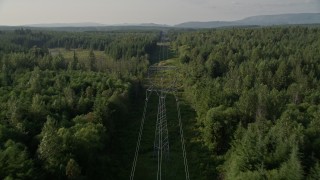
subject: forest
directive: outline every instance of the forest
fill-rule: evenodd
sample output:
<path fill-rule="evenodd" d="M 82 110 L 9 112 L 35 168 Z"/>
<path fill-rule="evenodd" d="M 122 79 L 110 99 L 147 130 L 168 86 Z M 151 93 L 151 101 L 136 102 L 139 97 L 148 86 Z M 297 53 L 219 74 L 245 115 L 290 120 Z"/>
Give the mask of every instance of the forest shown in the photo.
<path fill-rule="evenodd" d="M 179 59 L 183 69 L 184 83 L 185 96 L 197 113 L 197 122 L 203 143 L 211 151 L 210 158 L 215 167 L 206 171 L 213 174 L 209 179 L 320 179 L 320 169 L 319 162 L 320 154 L 319 147 L 320 133 L 320 108 L 319 103 L 320 53 L 319 28 L 293 27 L 266 27 L 268 28 L 244 29 L 214 30 L 186 33 L 175 33 L 173 46 L 179 53 Z"/>
<path fill-rule="evenodd" d="M 248 27 L 217 29 L 193 30 L 172 29 L 165 32 L 170 42 L 166 48 L 168 57 L 159 58 L 164 45 L 159 44 L 165 33 L 159 30 L 138 30 L 71 32 L 43 30 L 18 29 L 0 31 L 0 179 L 128 179 L 133 158 L 140 120 L 142 115 L 146 84 L 144 78 L 148 67 L 154 63 L 173 64 L 179 68 L 177 72 L 181 86 L 179 92 L 184 104 L 181 115 L 184 122 L 187 153 L 191 179 L 231 179 L 255 180 L 262 179 L 320 179 L 320 45 L 320 28 L 315 26 L 276 26 L 272 27 Z M 171 179 L 185 179 L 183 174 L 178 173 Z M 148 166 L 147 161 L 142 158 L 139 162 Z M 173 137 L 171 142 L 178 141 Z M 167 105 L 170 112 L 171 105 Z"/>

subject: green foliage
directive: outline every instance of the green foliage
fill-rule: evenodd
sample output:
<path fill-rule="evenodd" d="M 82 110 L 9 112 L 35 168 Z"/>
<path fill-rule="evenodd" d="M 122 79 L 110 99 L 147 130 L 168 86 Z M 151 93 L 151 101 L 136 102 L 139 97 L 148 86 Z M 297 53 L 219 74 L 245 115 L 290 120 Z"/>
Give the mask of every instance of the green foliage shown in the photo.
<path fill-rule="evenodd" d="M 128 104 L 131 92 L 131 83 L 135 83 L 145 71 L 148 63 L 146 54 L 157 35 L 155 32 L 135 33 L 76 33 L 54 32 L 36 32 L 23 30 L 1 33 L 0 51 L 1 59 L 0 114 L 0 179 L 101 179 L 114 176 L 117 172 L 111 171 L 112 164 L 118 161 L 113 155 L 110 138 L 115 136 L 115 123 L 126 117 Z M 120 60 L 111 58 L 104 51 L 108 44 L 112 43 L 116 47 L 120 47 L 120 39 L 129 39 L 136 36 L 139 40 L 143 38 L 143 42 L 137 42 L 140 47 L 130 45 L 133 49 L 132 53 L 125 59 Z M 147 48 L 138 54 L 133 53 L 137 48 Z M 70 49 L 79 47 L 91 49 Z M 62 50 L 62 46 L 70 50 Z M 45 47 L 55 48 L 50 50 Z"/>
<path fill-rule="evenodd" d="M 79 166 L 75 160 L 74 159 L 70 159 L 67 164 L 66 169 L 66 174 L 69 180 L 70 179 L 77 179 L 79 178 L 81 174 L 81 170 Z"/>
<path fill-rule="evenodd" d="M 173 46 L 180 58 L 180 65 L 182 72 L 185 95 L 188 100 L 197 113 L 197 118 L 201 131 L 201 139 L 206 147 L 211 150 L 212 156 L 216 157 L 215 163 L 220 164 L 218 176 L 228 179 L 305 179 L 312 168 L 314 163 L 319 161 L 319 113 L 318 102 L 320 70 L 318 65 L 320 42 L 317 38 L 320 34 L 319 28 L 296 27 L 267 27 L 265 28 L 248 29 L 242 28 L 215 30 L 207 30 L 173 33 Z M 224 161 L 219 161 L 218 158 L 224 158 Z"/>
<path fill-rule="evenodd" d="M 129 113 L 128 105 L 131 100 L 138 101 L 143 77 L 149 64 L 149 57 L 158 53 L 157 42 L 162 34 L 154 31 L 73 32 L 35 31 L 24 29 L 0 32 L 0 110 L 0 179 L 115 179 L 127 176 L 120 162 L 127 162 L 131 150 L 123 149 L 128 137 L 132 137 L 133 116 L 141 116 Z M 196 112 L 197 117 L 192 127 L 200 134 L 193 134 L 189 138 L 198 147 L 192 147 L 191 158 L 201 154 L 196 162 L 203 171 L 198 177 L 204 179 L 319 179 L 320 141 L 320 88 L 319 84 L 320 74 L 319 56 L 320 42 L 320 29 L 316 27 L 265 27 L 263 28 L 240 28 L 215 30 L 183 31 L 174 30 L 168 34 L 172 40 L 170 49 L 174 50 L 177 57 L 172 59 L 173 64 L 180 66 L 181 87 L 185 97 Z M 124 152 L 124 156 L 119 158 L 119 152 Z"/>
<path fill-rule="evenodd" d="M 308 179 L 313 180 L 319 179 L 320 177 L 320 167 L 318 161 L 311 170 L 310 175 L 309 173 Z"/>
<path fill-rule="evenodd" d="M 268 179 L 303 179 L 303 171 L 300 159 L 298 153 L 297 144 L 301 143 L 301 127 L 285 120 L 281 120 L 272 127 L 272 123 L 265 121 L 264 120 L 249 125 L 247 130 L 240 127 L 237 131 L 230 153 L 227 157 L 227 160 L 224 166 L 226 173 L 226 179 L 243 179 L 252 178 L 263 179 L 264 177 L 268 177 Z"/>
<path fill-rule="evenodd" d="M 46 170 L 52 173 L 57 173 L 59 170 L 61 163 L 62 153 L 62 149 L 60 148 L 60 144 L 61 140 L 57 134 L 57 129 L 55 120 L 54 120 L 50 117 L 48 117 L 46 122 L 43 127 L 41 134 L 42 137 L 39 146 L 38 151 L 40 159 L 44 160 L 45 168 Z"/>
<path fill-rule="evenodd" d="M 0 178 L 3 179 L 32 179 L 34 176 L 35 172 L 33 160 L 29 158 L 29 156 L 25 146 L 21 143 L 17 143 L 11 140 L 7 140 L 4 146 L 0 148 Z"/>
<path fill-rule="evenodd" d="M 10 78 L 9 71 L 6 65 L 4 64 L 3 64 L 1 72 L 1 79 L 2 83 L 1 81 L 2 86 L 6 86 L 10 84 Z"/>
<path fill-rule="evenodd" d="M 218 106 L 220 107 L 213 108 L 208 111 L 206 117 L 205 121 L 203 122 L 203 126 L 204 140 L 208 147 L 213 150 L 219 154 L 224 154 L 229 147 L 229 143 L 225 142 L 230 142 L 234 129 L 231 127 L 235 127 L 237 120 L 238 113 L 236 109 L 232 108 L 227 108 L 223 106 Z"/>

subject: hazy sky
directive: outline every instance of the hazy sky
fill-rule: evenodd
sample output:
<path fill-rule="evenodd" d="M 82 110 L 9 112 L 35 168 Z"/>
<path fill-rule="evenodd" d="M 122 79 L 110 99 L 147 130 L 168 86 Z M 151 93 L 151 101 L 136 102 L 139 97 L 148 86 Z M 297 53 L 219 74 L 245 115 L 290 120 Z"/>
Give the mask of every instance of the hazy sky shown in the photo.
<path fill-rule="evenodd" d="M 320 12 L 320 0 L 0 0 L 0 25 L 18 25 L 44 23 L 60 23 L 83 22 L 92 22 L 108 24 L 137 23 L 146 23 L 175 24 L 187 21 L 200 21 L 223 20 L 235 20 L 254 15 L 279 14 L 287 13 Z"/>

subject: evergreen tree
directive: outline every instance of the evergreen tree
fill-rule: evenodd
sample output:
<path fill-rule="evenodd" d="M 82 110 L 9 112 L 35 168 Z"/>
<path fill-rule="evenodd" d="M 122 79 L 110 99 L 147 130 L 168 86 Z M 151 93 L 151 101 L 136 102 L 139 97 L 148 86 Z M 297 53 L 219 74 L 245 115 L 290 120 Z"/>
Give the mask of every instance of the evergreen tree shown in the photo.
<path fill-rule="evenodd" d="M 6 86 L 10 85 L 10 80 L 11 82 L 10 78 L 9 71 L 6 65 L 7 64 L 3 64 L 2 68 L 1 73 L 2 86 Z"/>
<path fill-rule="evenodd" d="M 77 162 L 73 159 L 70 159 L 67 164 L 66 169 L 66 175 L 68 178 L 69 179 L 79 179 L 79 178 L 81 175 L 81 169 Z"/>
<path fill-rule="evenodd" d="M 88 61 L 86 62 L 86 66 L 87 70 L 91 71 L 95 71 L 96 67 L 95 69 L 96 65 L 96 58 L 94 53 L 92 49 L 91 49 L 89 53 Z"/>
<path fill-rule="evenodd" d="M 61 162 L 64 158 L 62 154 L 61 140 L 57 133 L 56 123 L 55 120 L 50 117 L 47 117 L 47 120 L 42 129 L 41 133 L 41 137 L 42 137 L 38 148 L 39 158 L 44 161 L 45 169 L 49 172 L 54 174 L 58 173 L 59 174 Z"/>
<path fill-rule="evenodd" d="M 30 159 L 27 151 L 25 146 L 21 143 L 17 143 L 11 140 L 8 140 L 5 144 L 2 150 L 0 147 L 0 178 L 3 179 L 30 179 L 34 178 L 35 172 L 33 161 Z"/>

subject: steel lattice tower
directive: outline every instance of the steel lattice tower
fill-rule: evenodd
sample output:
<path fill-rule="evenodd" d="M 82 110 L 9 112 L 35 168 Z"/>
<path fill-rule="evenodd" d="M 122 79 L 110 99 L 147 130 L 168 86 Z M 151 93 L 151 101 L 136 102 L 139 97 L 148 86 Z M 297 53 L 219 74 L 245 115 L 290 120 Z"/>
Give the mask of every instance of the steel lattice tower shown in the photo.
<path fill-rule="evenodd" d="M 180 140 L 181 140 L 183 156 L 185 169 L 186 179 L 189 180 L 188 164 L 186 155 L 185 142 L 183 135 L 183 131 L 180 111 L 179 102 L 178 98 L 176 94 L 176 84 L 177 78 L 173 77 L 173 74 L 177 74 L 176 73 L 177 68 L 173 66 L 151 66 L 148 70 L 149 87 L 146 92 L 145 106 L 144 108 L 136 149 L 135 155 L 131 172 L 130 180 L 133 180 L 138 156 L 144 123 L 146 115 L 148 102 L 151 95 L 154 91 L 158 96 L 158 104 L 156 124 L 155 130 L 154 145 L 154 156 L 157 157 L 157 180 L 161 180 L 163 175 L 162 168 L 167 165 L 162 163 L 169 160 L 169 136 L 167 119 L 166 108 L 166 98 L 168 94 L 172 94 L 175 96 L 177 107 L 178 119 L 180 130 Z"/>
<path fill-rule="evenodd" d="M 146 91 L 145 107 L 144 108 L 136 149 L 131 172 L 130 180 L 133 180 L 137 163 L 140 146 L 144 124 L 146 116 L 148 102 L 151 95 L 154 91 L 158 96 L 158 105 L 156 125 L 155 129 L 154 146 L 154 157 L 157 157 L 157 180 L 162 180 L 162 167 L 166 168 L 166 164 L 163 164 L 163 161 L 169 161 L 169 136 L 167 119 L 166 108 L 166 97 L 169 93 L 174 95 L 176 100 L 177 108 L 178 119 L 180 130 L 180 138 L 182 147 L 182 151 L 184 162 L 185 174 L 186 180 L 190 179 L 189 177 L 188 164 L 186 155 L 185 142 L 183 135 L 183 131 L 180 111 L 179 102 L 177 95 L 176 96 L 177 68 L 174 66 L 149 66 L 148 71 L 147 79 L 149 82 L 149 87 Z M 161 43 L 163 58 L 164 60 L 165 54 L 164 46 L 165 40 L 164 36 L 161 32 Z M 159 62 L 161 59 L 161 53 L 159 53 Z M 166 49 L 167 59 L 168 57 L 168 49 Z"/>
<path fill-rule="evenodd" d="M 169 140 L 167 122 L 166 111 L 165 102 L 166 96 L 160 93 L 159 97 L 158 112 L 157 117 L 155 134 L 154 145 L 154 152 L 157 153 L 158 160 L 158 164 L 157 179 L 161 179 L 162 173 L 162 163 L 163 159 L 168 160 L 169 154 Z"/>
<path fill-rule="evenodd" d="M 154 143 L 154 155 L 156 155 L 158 160 L 157 180 L 162 180 L 162 174 L 163 161 L 169 161 L 169 137 L 167 120 L 166 109 L 166 98 L 167 94 L 171 92 L 175 87 L 176 80 L 169 79 L 169 82 L 166 76 L 169 76 L 167 71 L 171 71 L 177 68 L 171 66 L 151 66 L 149 69 L 148 77 L 151 86 L 158 96 L 158 107 L 156 125 Z"/>

